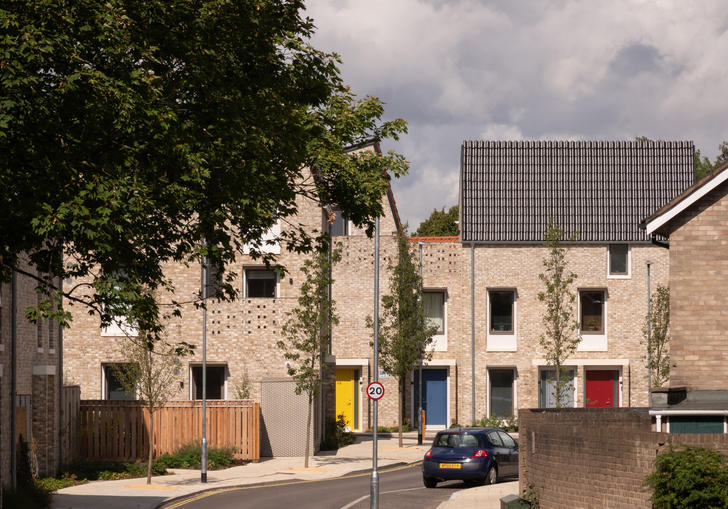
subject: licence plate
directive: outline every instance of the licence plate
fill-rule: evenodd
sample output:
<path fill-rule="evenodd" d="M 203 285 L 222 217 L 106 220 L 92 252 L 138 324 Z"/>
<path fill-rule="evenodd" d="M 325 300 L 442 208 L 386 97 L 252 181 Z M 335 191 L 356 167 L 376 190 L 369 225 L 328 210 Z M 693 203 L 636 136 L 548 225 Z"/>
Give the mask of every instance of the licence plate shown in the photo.
<path fill-rule="evenodd" d="M 461 468 L 461 464 L 459 463 L 440 463 L 438 468 L 445 469 L 459 469 Z"/>

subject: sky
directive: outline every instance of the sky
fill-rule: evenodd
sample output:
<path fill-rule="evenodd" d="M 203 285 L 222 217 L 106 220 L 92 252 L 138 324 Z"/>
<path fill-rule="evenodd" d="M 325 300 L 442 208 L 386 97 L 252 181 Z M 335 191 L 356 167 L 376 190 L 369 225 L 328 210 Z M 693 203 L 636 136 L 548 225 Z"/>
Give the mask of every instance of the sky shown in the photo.
<path fill-rule="evenodd" d="M 463 140 L 633 140 L 637 135 L 656 139 L 693 141 L 702 154 L 714 159 L 721 141 L 728 140 L 728 12 L 724 0 L 674 1 L 620 0 L 600 1 L 532 0 L 308 0 L 305 14 L 313 19 L 317 29 L 312 41 L 316 48 L 340 54 L 342 76 L 356 94 L 378 96 L 385 104 L 385 119 L 402 118 L 408 122 L 408 133 L 397 142 L 387 141 L 382 144 L 383 151 L 393 149 L 405 155 L 411 166 L 408 175 L 392 183 L 400 215 L 413 231 L 433 210 L 457 204 L 460 150 Z"/>

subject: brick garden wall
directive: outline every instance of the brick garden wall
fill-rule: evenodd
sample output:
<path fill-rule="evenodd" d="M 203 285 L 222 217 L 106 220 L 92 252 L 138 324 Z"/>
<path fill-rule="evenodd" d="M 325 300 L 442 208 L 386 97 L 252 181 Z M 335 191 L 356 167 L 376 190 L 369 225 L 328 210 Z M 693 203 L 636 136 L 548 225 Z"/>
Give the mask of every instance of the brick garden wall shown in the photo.
<path fill-rule="evenodd" d="M 712 448 L 728 454 L 728 434 L 669 434 L 650 431 L 651 419 L 646 408 L 596 409 L 520 409 L 519 445 L 520 449 L 519 484 L 521 492 L 530 485 L 534 485 L 542 509 L 566 507 L 593 508 L 650 508 L 650 491 L 642 486 L 643 480 L 652 470 L 655 457 L 672 447 L 689 446 Z"/>

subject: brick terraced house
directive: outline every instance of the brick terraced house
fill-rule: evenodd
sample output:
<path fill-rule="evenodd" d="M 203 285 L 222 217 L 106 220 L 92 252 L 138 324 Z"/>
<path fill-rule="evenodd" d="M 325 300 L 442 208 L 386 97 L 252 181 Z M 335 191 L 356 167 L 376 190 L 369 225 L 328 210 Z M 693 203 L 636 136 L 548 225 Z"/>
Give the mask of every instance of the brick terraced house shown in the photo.
<path fill-rule="evenodd" d="M 677 196 L 693 182 L 693 144 L 684 142 L 467 142 L 463 145 L 460 174 L 460 237 L 412 239 L 421 249 L 425 309 L 430 320 L 441 328 L 433 343 L 433 355 L 423 368 L 423 397 L 429 429 L 443 428 L 454 422 L 466 424 L 485 415 L 515 415 L 518 408 L 554 405 L 548 371 L 539 344 L 542 307 L 537 299 L 544 255 L 543 237 L 549 217 L 569 232 L 579 234 L 568 255 L 570 269 L 577 274 L 578 309 L 582 338 L 578 351 L 566 362 L 574 382 L 569 402 L 575 406 L 647 406 L 647 378 L 641 332 L 646 309 L 646 261 L 651 261 L 653 284 L 668 282 L 668 252 L 637 227 L 639 220 Z M 302 279 L 302 257 L 274 244 L 279 263 L 289 270 L 282 279 L 243 254 L 233 266 L 242 298 L 235 302 L 210 302 L 208 306 L 208 396 L 233 400 L 246 373 L 251 383 L 252 397 L 260 402 L 262 382 L 286 378 L 285 360 L 276 345 L 286 313 L 294 307 Z M 343 247 L 342 261 L 334 267 L 332 292 L 341 323 L 333 328 L 328 387 L 324 407 L 328 415 L 344 414 L 350 428 L 364 431 L 372 425 L 370 404 L 363 391 L 372 376 L 371 330 L 364 325 L 373 310 L 374 242 L 342 217 L 329 228 Z M 74 308 L 74 325 L 65 335 L 64 361 L 67 375 L 81 386 L 83 400 L 124 398 L 110 365 L 124 360 L 118 349 L 121 330 L 100 330 L 98 318 Z M 177 398 L 200 398 L 202 313 L 191 306 L 169 328 L 170 337 L 198 345 L 196 356 L 182 360 Z M 386 214 L 381 220 L 380 294 L 388 292 L 387 262 L 396 256 L 395 232 L 401 227 L 392 193 L 384 197 Z M 199 292 L 200 268 L 177 265 L 168 267 L 180 300 Z M 379 375 L 387 393 L 379 405 L 379 425 L 392 425 L 397 422 L 397 386 L 393 379 Z M 288 219 L 311 230 L 329 227 L 323 209 L 312 202 L 300 202 L 298 217 Z M 412 376 L 406 393 L 405 418 L 416 422 L 420 377 Z"/>
<path fill-rule="evenodd" d="M 240 298 L 232 303 L 208 298 L 207 310 L 207 398 L 212 399 L 238 399 L 242 387 L 248 379 L 251 398 L 261 402 L 264 390 L 262 383 L 288 380 L 286 361 L 276 344 L 281 338 L 281 329 L 291 310 L 295 308 L 304 276 L 301 270 L 306 256 L 286 250 L 282 242 L 261 245 L 263 250 L 276 255 L 276 263 L 288 271 L 283 278 L 244 251 L 227 269 L 238 274 L 234 283 L 240 291 Z M 335 281 L 334 295 L 342 324 L 334 330 L 334 351 L 338 356 L 329 358 L 331 386 L 337 373 L 340 382 L 354 390 L 353 381 L 372 377 L 367 368 L 371 364 L 370 331 L 365 326 L 365 318 L 373 313 L 373 240 L 339 213 L 332 225 L 328 223 L 329 212 L 310 199 L 298 197 L 298 216 L 284 218 L 267 234 L 264 240 L 275 240 L 283 230 L 300 227 L 310 232 L 328 229 L 336 242 L 342 242 L 343 259 L 334 272 Z M 123 330 L 115 324 L 102 330 L 98 316 L 88 314 L 86 309 L 67 304 L 73 316 L 72 326 L 64 335 L 64 365 L 67 378 L 80 386 L 82 399 L 129 399 L 134 397 L 124 392 L 112 366 L 125 361 L 123 350 L 125 332 L 134 334 L 133 329 Z M 173 398 L 180 400 L 202 399 L 202 311 L 191 304 L 200 292 L 201 267 L 169 264 L 164 273 L 175 283 L 175 300 L 191 302 L 182 309 L 182 318 L 170 320 L 167 330 L 170 342 L 185 341 L 196 346 L 194 355 L 182 358 Z M 383 198 L 384 215 L 380 220 L 380 250 L 381 256 L 380 287 L 384 293 L 387 288 L 386 260 L 396 252 L 395 235 L 401 226 L 391 190 Z M 271 427 L 290 425 L 292 408 L 284 408 L 274 416 L 265 414 L 272 406 L 262 405 L 263 427 L 272 432 Z M 356 408 L 339 397 L 339 413 L 351 411 L 351 427 L 359 430 L 370 426 L 361 404 Z M 335 403 L 332 388 L 326 398 L 333 410 Z M 359 351 L 354 356 L 348 354 L 352 340 Z M 378 145 L 370 144 L 361 150 L 379 150 Z M 275 388 L 269 393 L 273 399 L 281 397 Z M 297 434 L 302 427 L 295 423 Z M 302 419 L 305 426 L 305 405 Z"/>
<path fill-rule="evenodd" d="M 728 433 L 728 171 L 728 164 L 724 164 L 646 219 L 643 224 L 648 235 L 661 235 L 669 237 L 670 285 L 670 361 L 671 367 L 668 387 L 653 394 L 652 414 L 656 419 L 656 430 L 674 433 Z"/>
<path fill-rule="evenodd" d="M 544 234 L 550 217 L 569 234 L 578 233 L 567 256 L 570 271 L 576 273 L 577 310 L 581 339 L 577 352 L 565 362 L 574 383 L 568 405 L 604 407 L 648 406 L 647 375 L 642 330 L 647 308 L 647 261 L 651 261 L 652 284 L 666 284 L 669 272 L 668 252 L 637 227 L 641 218 L 680 194 L 693 182 L 693 144 L 685 142 L 466 142 L 462 145 L 460 179 L 460 234 L 459 238 L 410 239 L 421 244 L 426 310 L 433 321 L 441 324 L 441 334 L 435 338 L 433 359 L 427 363 L 423 378 L 423 393 L 428 427 L 443 427 L 455 422 L 466 424 L 485 415 L 511 416 L 520 408 L 548 407 L 555 405 L 549 371 L 539 343 L 543 307 L 536 296 L 544 287 L 539 278 L 547 250 L 543 245 Z M 415 376 L 409 409 L 417 406 L 417 380 Z"/>

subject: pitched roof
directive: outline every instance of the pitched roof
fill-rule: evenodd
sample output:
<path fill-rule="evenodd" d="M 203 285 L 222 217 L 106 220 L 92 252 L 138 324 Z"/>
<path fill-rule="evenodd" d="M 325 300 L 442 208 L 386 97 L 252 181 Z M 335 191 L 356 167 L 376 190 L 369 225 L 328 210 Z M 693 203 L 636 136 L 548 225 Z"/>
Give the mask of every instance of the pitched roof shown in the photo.
<path fill-rule="evenodd" d="M 668 236 L 670 232 L 669 224 L 693 204 L 724 182 L 728 180 L 728 161 L 714 170 L 709 174 L 687 189 L 681 194 L 645 219 L 643 221 L 640 226 L 644 228 L 647 235 L 656 233 Z"/>
<path fill-rule="evenodd" d="M 537 141 L 517 142 L 465 141 L 461 151 L 460 191 L 461 236 L 462 242 L 490 243 L 542 243 L 549 217 L 562 227 L 567 234 L 578 232 L 577 242 L 649 242 L 649 237 L 639 227 L 640 220 L 670 201 L 692 184 L 694 177 L 694 147 L 692 142 L 598 142 L 588 141 L 566 142 Z"/>

